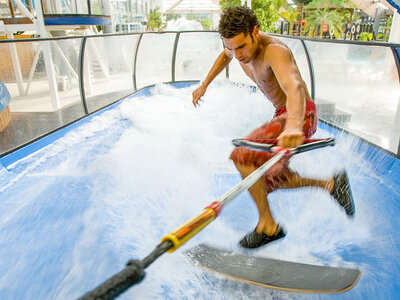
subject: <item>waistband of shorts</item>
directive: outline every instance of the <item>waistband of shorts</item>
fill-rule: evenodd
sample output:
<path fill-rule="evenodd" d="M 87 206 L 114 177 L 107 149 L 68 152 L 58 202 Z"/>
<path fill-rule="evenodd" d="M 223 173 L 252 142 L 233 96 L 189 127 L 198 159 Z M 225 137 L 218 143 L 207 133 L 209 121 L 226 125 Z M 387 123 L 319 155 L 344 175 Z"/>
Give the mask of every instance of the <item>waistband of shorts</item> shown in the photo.
<path fill-rule="evenodd" d="M 311 110 L 316 110 L 316 106 L 314 102 L 310 100 L 306 100 L 306 112 Z M 274 118 L 281 115 L 287 112 L 286 107 L 286 106 L 275 110 Z"/>

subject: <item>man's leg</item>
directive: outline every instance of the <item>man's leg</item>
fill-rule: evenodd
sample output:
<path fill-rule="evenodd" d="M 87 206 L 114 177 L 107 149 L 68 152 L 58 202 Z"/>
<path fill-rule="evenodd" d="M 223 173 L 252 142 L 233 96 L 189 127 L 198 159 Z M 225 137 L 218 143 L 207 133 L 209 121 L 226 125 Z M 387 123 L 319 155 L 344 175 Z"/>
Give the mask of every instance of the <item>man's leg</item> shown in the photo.
<path fill-rule="evenodd" d="M 302 177 L 298 174 L 297 173 L 293 173 L 293 175 L 289 175 L 286 182 L 282 183 L 283 184 L 279 187 L 282 189 L 288 189 L 306 187 L 316 187 L 321 188 L 326 190 L 330 193 L 332 193 L 334 185 L 334 178 L 333 178 L 326 180 L 315 179 Z"/>
<path fill-rule="evenodd" d="M 267 196 L 268 194 L 264 178 L 261 178 L 249 188 L 249 192 L 256 204 L 259 214 L 259 221 L 255 231 L 259 233 L 264 233 L 271 237 L 276 231 L 278 226 L 273 217 L 269 205 Z M 282 182 L 277 188 L 282 189 L 291 189 L 303 187 L 316 187 L 324 189 L 331 193 L 332 193 L 334 185 L 334 179 L 323 180 L 307 178 L 302 177 L 296 173 L 293 173 L 287 177 L 287 181 Z M 235 163 L 236 168 L 238 169 L 243 179 L 256 170 L 256 167 Z"/>
<path fill-rule="evenodd" d="M 278 225 L 273 218 L 270 210 L 267 197 L 268 195 L 267 187 L 264 178 L 261 178 L 248 189 L 255 202 L 259 212 L 259 221 L 255 230 L 244 237 L 240 242 L 240 246 L 247 248 L 257 248 L 271 242 L 284 237 L 286 234 L 283 228 Z M 243 179 L 244 178 L 254 171 L 257 167 L 236 163 L 235 164 Z"/>
<path fill-rule="evenodd" d="M 271 212 L 268 201 L 268 196 L 270 188 L 267 187 L 264 176 L 249 188 L 249 192 L 256 204 L 259 214 L 259 221 L 255 230 L 243 238 L 240 243 L 243 247 L 250 248 L 256 248 L 278 239 L 283 238 L 286 234 L 283 228 L 276 223 Z M 354 215 L 354 205 L 348 178 L 346 172 L 341 172 L 337 174 L 332 178 L 325 180 L 301 177 L 298 173 L 294 172 L 287 168 L 285 172 L 284 180 L 279 181 L 279 184 L 273 187 L 273 190 L 278 189 L 291 189 L 305 187 L 315 187 L 324 189 L 330 193 L 343 208 L 348 216 Z M 236 168 L 238 169 L 242 177 L 245 178 L 250 174 L 257 169 L 257 167 L 238 163 L 235 163 Z"/>
<path fill-rule="evenodd" d="M 261 178 L 248 189 L 251 196 L 255 202 L 259 213 L 259 221 L 256 230 L 259 233 L 265 233 L 268 235 L 272 235 L 276 232 L 277 224 L 273 218 L 270 210 L 267 196 L 268 195 L 265 183 L 263 178 Z M 242 164 L 235 163 L 236 167 L 240 173 L 243 179 L 257 169 L 257 168 L 253 166 L 249 166 Z"/>
<path fill-rule="evenodd" d="M 290 174 L 287 178 L 287 181 L 282 183 L 279 187 L 281 189 L 288 189 L 306 187 L 318 187 L 327 190 L 330 194 L 338 203 L 345 211 L 348 216 L 351 217 L 355 214 L 355 208 L 353 198 L 349 181 L 347 174 L 344 170 L 340 172 L 335 174 L 331 179 L 325 180 L 321 180 L 301 177 L 299 174 L 295 173 Z"/>

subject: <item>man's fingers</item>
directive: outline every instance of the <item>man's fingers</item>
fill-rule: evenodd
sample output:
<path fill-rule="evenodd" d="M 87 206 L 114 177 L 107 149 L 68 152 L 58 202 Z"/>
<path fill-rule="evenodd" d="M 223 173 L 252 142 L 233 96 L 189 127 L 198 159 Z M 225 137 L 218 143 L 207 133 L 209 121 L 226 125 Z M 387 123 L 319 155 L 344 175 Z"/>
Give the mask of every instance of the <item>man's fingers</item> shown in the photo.
<path fill-rule="evenodd" d="M 199 102 L 204 100 L 201 98 L 196 98 L 198 99 L 194 99 L 192 102 L 195 107 L 200 106 L 200 103 Z"/>
<path fill-rule="evenodd" d="M 285 148 L 293 148 L 303 144 L 305 139 L 304 136 L 300 136 L 296 135 L 292 136 L 288 135 L 290 136 L 282 136 L 282 137 L 278 139 L 278 146 Z"/>

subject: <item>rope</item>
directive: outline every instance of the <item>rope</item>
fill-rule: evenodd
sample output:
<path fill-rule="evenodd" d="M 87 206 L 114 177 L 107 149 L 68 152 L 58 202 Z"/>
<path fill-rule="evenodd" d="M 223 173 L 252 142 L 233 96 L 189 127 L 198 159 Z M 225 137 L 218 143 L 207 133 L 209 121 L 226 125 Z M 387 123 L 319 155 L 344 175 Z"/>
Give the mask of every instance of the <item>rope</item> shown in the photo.
<path fill-rule="evenodd" d="M 133 285 L 138 282 L 142 280 L 144 276 L 144 269 L 150 265 L 153 262 L 160 256 L 166 252 L 172 247 L 172 243 L 169 241 L 165 241 L 167 242 L 160 243 L 147 257 L 142 260 L 129 260 L 126 267 L 121 271 L 107 280 L 99 286 L 97 287 L 77 300 L 108 300 L 113 299 L 117 297 L 123 293 Z"/>

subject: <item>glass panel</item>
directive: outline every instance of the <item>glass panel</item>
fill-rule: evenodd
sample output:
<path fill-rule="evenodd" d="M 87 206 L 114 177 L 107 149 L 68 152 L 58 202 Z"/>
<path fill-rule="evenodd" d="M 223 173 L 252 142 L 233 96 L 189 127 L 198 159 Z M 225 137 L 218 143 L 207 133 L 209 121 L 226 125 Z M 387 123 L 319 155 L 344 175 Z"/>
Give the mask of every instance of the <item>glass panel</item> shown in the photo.
<path fill-rule="evenodd" d="M 43 13 L 46 14 L 88 14 L 89 10 L 88 9 L 88 1 L 86 0 L 42 0 Z"/>
<path fill-rule="evenodd" d="M 0 80 L 4 82 L 11 96 L 11 101 L 9 105 L 11 112 L 11 122 L 0 134 L 0 154 L 26 143 L 75 120 L 83 116 L 84 112 L 80 98 L 78 78 L 78 61 L 81 39 L 66 39 L 54 41 L 0 43 Z"/>
<path fill-rule="evenodd" d="M 279 37 L 279 39 L 287 45 L 292 52 L 296 61 L 298 67 L 302 77 L 306 84 L 309 92 L 311 96 L 311 83 L 309 67 L 307 60 L 307 58 L 306 53 L 302 44 L 301 40 L 291 38 L 283 37 Z"/>
<path fill-rule="evenodd" d="M 330 122 L 390 151 L 397 153 L 400 130 L 400 107 L 399 103 L 400 95 L 399 77 L 392 51 L 390 47 L 328 43 L 306 41 L 312 59 L 315 72 L 316 88 L 316 101 L 318 106 L 320 119 Z"/>
<path fill-rule="evenodd" d="M 92 112 L 129 95 L 134 92 L 133 75 L 134 55 L 140 35 L 131 35 L 127 36 L 115 36 L 88 38 L 86 43 L 84 69 L 85 91 L 86 99 L 89 111 Z"/>
<path fill-rule="evenodd" d="M 223 45 L 218 33 L 210 32 L 197 32 L 199 33 L 192 32 L 180 33 L 179 43 L 178 43 L 175 67 L 176 71 L 175 77 L 176 81 L 189 80 L 197 80 L 204 79 L 216 59 L 223 49 Z M 222 72 L 219 76 L 225 77 L 225 72 Z"/>
<path fill-rule="evenodd" d="M 137 87 L 139 89 L 149 85 L 164 82 L 168 82 L 172 81 L 172 56 L 176 33 L 150 33 L 148 34 L 144 34 L 140 43 L 137 59 L 136 73 Z"/>
<path fill-rule="evenodd" d="M 102 0 L 90 0 L 91 14 L 94 15 L 103 15 L 102 8 Z"/>

